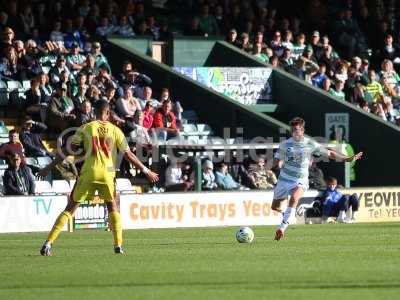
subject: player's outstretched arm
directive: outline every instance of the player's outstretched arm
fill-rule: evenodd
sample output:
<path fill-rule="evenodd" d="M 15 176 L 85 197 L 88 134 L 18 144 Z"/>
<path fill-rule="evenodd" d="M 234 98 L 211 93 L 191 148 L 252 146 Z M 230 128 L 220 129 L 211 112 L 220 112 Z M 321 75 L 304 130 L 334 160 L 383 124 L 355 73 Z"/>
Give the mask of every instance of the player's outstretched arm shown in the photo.
<path fill-rule="evenodd" d="M 134 154 L 129 150 L 127 151 L 125 151 L 124 155 L 126 159 L 136 167 L 138 168 L 145 174 L 149 181 L 153 183 L 158 181 L 159 179 L 158 174 L 150 170 L 145 166 L 142 163 L 137 157 L 135 154 Z"/>
<path fill-rule="evenodd" d="M 363 152 L 360 152 L 354 155 L 350 156 L 346 156 L 333 150 L 329 150 L 329 158 L 333 159 L 334 160 L 346 162 L 353 162 L 358 160 L 362 158 L 363 154 Z"/>

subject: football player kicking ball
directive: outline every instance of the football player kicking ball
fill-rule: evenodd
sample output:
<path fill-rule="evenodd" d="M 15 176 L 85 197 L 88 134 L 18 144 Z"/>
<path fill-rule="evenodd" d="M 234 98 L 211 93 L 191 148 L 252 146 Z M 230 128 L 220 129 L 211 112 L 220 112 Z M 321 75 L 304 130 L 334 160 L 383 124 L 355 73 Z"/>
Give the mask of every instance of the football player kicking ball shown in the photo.
<path fill-rule="evenodd" d="M 273 201 L 271 207 L 274 211 L 282 212 L 281 206 L 282 202 L 286 200 L 290 195 L 288 206 L 284 212 L 282 221 L 276 231 L 274 240 L 278 241 L 283 238 L 290 221 L 294 218 L 295 213 L 298 202 L 308 188 L 308 170 L 313 153 L 318 152 L 325 156 L 338 161 L 351 162 L 355 161 L 361 158 L 363 153 L 360 152 L 352 156 L 345 156 L 332 150 L 328 150 L 320 144 L 304 136 L 305 127 L 305 123 L 303 119 L 296 117 L 290 121 L 292 137 L 281 143 L 276 157 L 279 168 L 281 169 L 278 181 L 275 187 Z"/>
<path fill-rule="evenodd" d="M 120 215 L 117 209 L 115 198 L 115 174 L 117 158 L 117 150 L 124 155 L 125 158 L 141 170 L 146 176 L 150 182 L 156 182 L 158 179 L 158 175 L 152 172 L 142 164 L 138 158 L 130 151 L 128 144 L 122 132 L 119 128 L 108 121 L 110 113 L 109 105 L 105 100 L 100 100 L 96 102 L 95 108 L 96 120 L 81 126 L 72 138 L 71 151 L 75 153 L 83 148 L 85 159 L 81 172 L 71 193 L 68 204 L 65 209 L 56 220 L 54 225 L 40 251 L 40 254 L 44 256 L 50 256 L 52 245 L 67 222 L 73 215 L 75 211 L 83 201 L 92 199 L 97 189 L 99 197 L 105 201 L 109 214 L 109 219 L 114 240 L 114 252 L 118 254 L 123 254 L 122 241 L 122 232 Z M 62 155 L 58 154 L 54 161 L 39 172 L 40 176 L 46 176 L 52 168 L 63 160 Z"/>

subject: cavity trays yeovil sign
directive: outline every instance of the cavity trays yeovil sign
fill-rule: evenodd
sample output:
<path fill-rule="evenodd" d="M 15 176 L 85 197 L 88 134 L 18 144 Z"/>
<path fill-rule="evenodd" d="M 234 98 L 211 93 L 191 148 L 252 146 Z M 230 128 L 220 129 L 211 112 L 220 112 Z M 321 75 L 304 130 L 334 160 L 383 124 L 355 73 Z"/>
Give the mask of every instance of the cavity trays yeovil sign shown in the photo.
<path fill-rule="evenodd" d="M 229 67 L 199 67 L 195 68 L 191 67 L 173 67 L 176 71 L 187 76 L 212 89 L 243 104 L 249 105 L 269 103 L 272 97 L 271 86 L 272 86 L 271 81 L 272 68 L 251 68 Z"/>
<path fill-rule="evenodd" d="M 234 193 L 223 192 L 219 193 L 181 193 L 140 195 L 134 194 L 120 194 L 120 208 L 123 226 L 124 229 L 148 228 L 198 227 L 216 226 L 265 225 L 272 225 L 279 224 L 281 220 L 281 216 L 273 212 L 271 208 L 272 193 L 258 192 Z"/>

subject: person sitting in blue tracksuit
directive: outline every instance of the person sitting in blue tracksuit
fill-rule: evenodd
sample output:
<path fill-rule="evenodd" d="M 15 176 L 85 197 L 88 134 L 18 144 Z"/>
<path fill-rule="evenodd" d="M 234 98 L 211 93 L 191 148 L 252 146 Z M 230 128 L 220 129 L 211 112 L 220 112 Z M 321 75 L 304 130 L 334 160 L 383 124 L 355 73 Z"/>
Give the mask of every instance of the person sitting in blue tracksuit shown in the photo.
<path fill-rule="evenodd" d="M 322 214 L 323 220 L 327 220 L 330 217 L 337 217 L 337 222 L 347 223 L 356 221 L 356 216 L 359 206 L 359 202 L 356 194 L 350 196 L 342 194 L 341 192 L 337 190 L 337 179 L 333 177 L 329 177 L 327 180 L 327 189 L 323 193 L 321 197 L 322 207 Z M 346 218 L 346 211 L 351 207 L 352 209 L 352 215 L 350 220 Z"/>

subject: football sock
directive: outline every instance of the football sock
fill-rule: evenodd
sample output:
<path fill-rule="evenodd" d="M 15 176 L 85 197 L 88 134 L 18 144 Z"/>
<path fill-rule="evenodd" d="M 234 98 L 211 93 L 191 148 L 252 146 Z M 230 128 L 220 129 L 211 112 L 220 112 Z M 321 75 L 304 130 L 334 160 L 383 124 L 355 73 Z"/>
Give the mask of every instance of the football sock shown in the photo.
<path fill-rule="evenodd" d="M 287 207 L 283 215 L 283 219 L 281 225 L 278 227 L 281 228 L 282 230 L 286 230 L 292 218 L 294 217 L 296 209 L 291 207 Z"/>
<path fill-rule="evenodd" d="M 109 213 L 109 219 L 114 240 L 114 246 L 121 246 L 122 244 L 122 231 L 121 220 L 119 212 L 115 211 Z"/>
<path fill-rule="evenodd" d="M 341 220 L 345 220 L 346 216 L 346 211 L 345 210 L 341 210 L 339 213 L 338 218 L 336 219 Z"/>
<path fill-rule="evenodd" d="M 49 234 L 47 239 L 47 243 L 48 242 L 51 244 L 56 240 L 59 234 L 65 225 L 72 216 L 71 216 L 70 212 L 66 211 L 63 211 L 58 217 L 55 222 L 52 229 Z"/>

